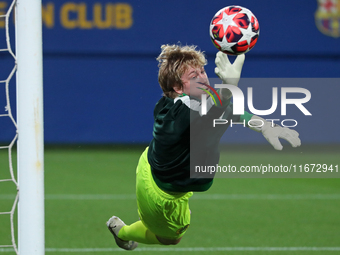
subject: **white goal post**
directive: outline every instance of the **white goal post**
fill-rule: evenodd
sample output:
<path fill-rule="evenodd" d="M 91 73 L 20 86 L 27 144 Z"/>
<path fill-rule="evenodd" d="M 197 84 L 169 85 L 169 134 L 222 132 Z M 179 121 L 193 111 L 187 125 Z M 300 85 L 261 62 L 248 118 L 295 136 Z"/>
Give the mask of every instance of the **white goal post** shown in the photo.
<path fill-rule="evenodd" d="M 17 112 L 18 138 L 18 176 L 19 192 L 18 215 L 18 249 L 20 255 L 38 255 L 45 254 L 44 183 L 44 146 L 43 123 L 43 89 L 42 54 L 42 27 L 41 0 L 17 0 L 15 11 L 16 57 L 17 57 Z"/>

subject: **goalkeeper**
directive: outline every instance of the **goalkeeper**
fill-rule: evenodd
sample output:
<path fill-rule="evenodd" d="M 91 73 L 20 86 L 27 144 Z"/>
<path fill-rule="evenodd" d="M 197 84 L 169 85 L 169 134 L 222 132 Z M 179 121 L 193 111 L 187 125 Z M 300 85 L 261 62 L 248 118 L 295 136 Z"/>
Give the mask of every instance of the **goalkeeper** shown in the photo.
<path fill-rule="evenodd" d="M 191 214 L 188 201 L 194 192 L 202 192 L 208 190 L 213 182 L 213 178 L 190 178 L 190 166 L 194 161 L 196 165 L 216 165 L 219 161 L 219 141 L 229 125 L 218 125 L 212 128 L 212 120 L 222 117 L 235 122 L 241 121 L 258 120 L 259 125 L 251 128 L 261 133 L 276 150 L 283 150 L 279 138 L 286 139 L 294 148 L 301 144 L 296 131 L 276 125 L 272 128 L 272 124 L 259 117 L 246 112 L 242 115 L 237 116 L 232 114 L 231 92 L 225 88 L 218 91 L 221 101 L 215 105 L 211 96 L 207 100 L 207 114 L 202 116 L 200 101 L 201 95 L 209 86 L 208 78 L 204 68 L 206 61 L 205 55 L 194 46 L 162 45 L 162 53 L 158 56 L 159 66 L 158 81 L 164 93 L 163 97 L 157 102 L 154 111 L 153 139 L 140 157 L 136 172 L 136 192 L 138 211 L 140 220 L 130 225 L 126 225 L 120 218 L 113 216 L 107 221 L 107 226 L 113 235 L 118 246 L 127 250 L 132 250 L 136 248 L 138 243 L 171 245 L 179 243 L 189 226 Z M 245 56 L 240 54 L 231 65 L 226 54 L 218 51 L 215 61 L 216 65 L 215 72 L 222 80 L 224 84 L 238 85 Z"/>

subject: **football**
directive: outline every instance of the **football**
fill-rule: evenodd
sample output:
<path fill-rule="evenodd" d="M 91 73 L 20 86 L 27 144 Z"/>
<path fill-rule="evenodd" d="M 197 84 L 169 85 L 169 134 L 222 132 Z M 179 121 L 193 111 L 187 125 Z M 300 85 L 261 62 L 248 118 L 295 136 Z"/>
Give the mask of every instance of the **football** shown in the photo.
<path fill-rule="evenodd" d="M 259 35 L 260 30 L 258 21 L 254 14 L 248 9 L 240 6 L 230 6 L 223 8 L 216 13 L 212 19 L 210 25 L 210 37 L 213 43 L 217 49 L 227 54 L 232 55 L 239 55 L 247 52 L 253 48 L 257 42 Z"/>

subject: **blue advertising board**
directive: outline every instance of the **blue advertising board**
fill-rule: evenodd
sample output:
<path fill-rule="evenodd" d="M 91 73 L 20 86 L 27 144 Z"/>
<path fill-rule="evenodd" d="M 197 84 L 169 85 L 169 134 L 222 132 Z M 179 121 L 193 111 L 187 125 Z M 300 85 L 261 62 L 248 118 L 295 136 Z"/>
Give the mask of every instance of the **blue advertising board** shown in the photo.
<path fill-rule="evenodd" d="M 178 43 L 198 46 L 206 54 L 208 61 L 206 69 L 209 77 L 217 77 L 214 73 L 214 58 L 217 51 L 209 37 L 209 24 L 214 14 L 220 9 L 228 5 L 235 4 L 249 8 L 260 22 L 260 34 L 257 44 L 246 56 L 242 77 L 249 78 L 338 78 L 340 73 L 340 24 L 340 1 L 299 0 L 273 1 L 268 0 L 260 1 L 240 0 L 235 2 L 190 0 L 182 1 L 142 1 L 136 0 L 118 1 L 85 0 L 81 1 L 43 0 L 42 5 L 44 65 L 44 91 L 45 143 L 147 143 L 152 137 L 153 107 L 162 94 L 157 81 L 158 68 L 156 58 L 160 52 L 160 45 Z M 340 87 L 332 87 L 328 94 L 317 83 L 301 85 L 312 92 L 311 106 L 316 116 L 329 116 L 333 118 L 337 115 L 338 104 L 334 97 L 340 93 Z M 300 125 L 296 129 L 301 133 L 308 129 L 304 142 L 315 143 L 340 142 L 336 125 L 327 127 L 327 132 L 319 134 L 320 125 Z M 12 58 L 5 54 L 0 54 L 0 80 L 6 78 L 13 64 Z M 247 135 L 230 136 L 225 142 L 238 143 L 250 142 L 259 143 L 266 141 Z M 8 141 L 14 132 L 5 128 L 8 124 L 1 124 L 0 141 Z M 4 20 L 0 18 L 0 49 L 6 45 Z M 8 9 L 10 1 L 0 0 L 0 16 Z M 10 21 L 11 42 L 14 50 L 14 19 L 12 14 Z M 15 104 L 15 79 L 11 83 L 11 103 Z M 332 110 L 325 111 L 325 106 L 315 107 L 328 98 Z M 4 104 L 3 87 L 0 91 L 0 108 Z M 323 95 L 322 99 L 318 99 L 319 92 Z M 332 122 L 340 123 L 336 118 Z"/>

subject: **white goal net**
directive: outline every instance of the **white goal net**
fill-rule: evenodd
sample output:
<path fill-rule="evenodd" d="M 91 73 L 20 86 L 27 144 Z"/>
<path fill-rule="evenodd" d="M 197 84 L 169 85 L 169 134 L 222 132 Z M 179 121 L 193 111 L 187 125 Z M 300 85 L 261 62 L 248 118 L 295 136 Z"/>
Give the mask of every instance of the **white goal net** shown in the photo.
<path fill-rule="evenodd" d="M 0 103 L 0 127 L 8 129 L 8 122 L 12 127 L 13 131 L 13 137 L 7 138 L 11 141 L 0 143 L 0 149 L 1 155 L 7 154 L 6 160 L 8 160 L 8 164 L 2 164 L 5 162 L 2 162 L 1 166 L 5 165 L 9 166 L 5 168 L 1 167 L 0 172 L 0 197 L 4 200 L 12 200 L 10 208 L 7 208 L 7 203 L 1 203 L 0 211 L 1 223 L 2 226 L 0 234 L 5 236 L 8 232 L 8 243 L 2 243 L 7 241 L 7 239 L 0 238 L 0 250 L 6 251 L 13 250 L 17 255 L 18 253 L 17 245 L 15 239 L 14 216 L 18 201 L 18 184 L 13 165 L 12 152 L 18 136 L 17 131 L 17 124 L 13 116 L 10 98 L 10 90 L 14 90 L 13 85 L 13 78 L 16 72 L 17 66 L 16 55 L 13 53 L 10 41 L 9 24 L 10 18 L 13 13 L 14 6 L 17 0 L 13 0 L 8 7 L 6 13 L 0 16 L 0 22 L 3 24 L 2 33 L 0 37 L 1 42 L 0 43 L 0 61 L 3 61 L 2 65 L 6 64 L 6 68 L 1 68 L 0 73 L 0 94 L 1 98 Z M 11 186 L 11 189 L 17 194 L 2 194 L 5 189 L 7 192 L 8 182 Z M 4 219 L 6 220 L 8 224 L 3 224 Z M 0 132 L 7 133 L 2 130 Z M 6 2 L 2 2 L 4 5 Z M 9 62 L 10 62 L 10 66 L 8 66 Z M 6 227 L 8 225 L 8 230 Z"/>

